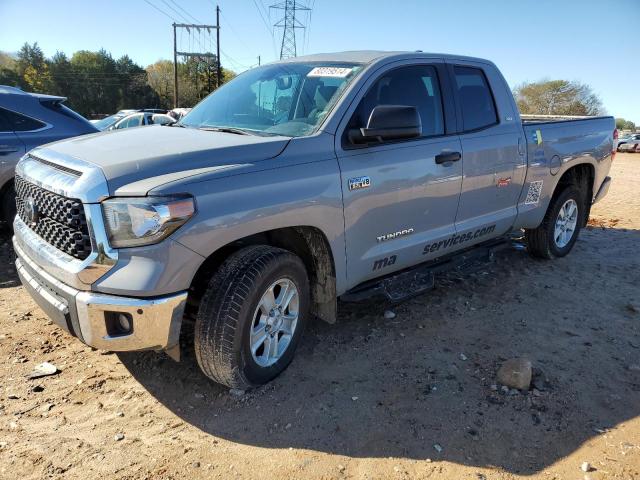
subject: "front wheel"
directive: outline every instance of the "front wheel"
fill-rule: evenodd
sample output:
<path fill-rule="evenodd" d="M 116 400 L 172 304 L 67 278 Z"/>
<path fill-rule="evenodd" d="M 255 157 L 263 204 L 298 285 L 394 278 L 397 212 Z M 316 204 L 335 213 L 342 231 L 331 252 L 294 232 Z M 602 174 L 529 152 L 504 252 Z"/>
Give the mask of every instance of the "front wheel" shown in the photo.
<path fill-rule="evenodd" d="M 550 259 L 567 255 L 571 250 L 577 239 L 582 224 L 583 206 L 582 196 L 576 187 L 568 187 L 553 199 L 541 224 L 538 228 L 525 230 L 525 237 L 527 241 L 528 250 L 531 255 L 539 258 Z"/>
<path fill-rule="evenodd" d="M 309 317 L 310 294 L 307 273 L 303 263 L 297 256 L 285 250 L 268 246 L 251 246 L 242 249 L 230 256 L 219 268 L 208 284 L 197 314 L 195 333 L 195 350 L 197 360 L 203 372 L 214 381 L 232 388 L 245 389 L 266 383 L 281 373 L 291 362 Z"/>

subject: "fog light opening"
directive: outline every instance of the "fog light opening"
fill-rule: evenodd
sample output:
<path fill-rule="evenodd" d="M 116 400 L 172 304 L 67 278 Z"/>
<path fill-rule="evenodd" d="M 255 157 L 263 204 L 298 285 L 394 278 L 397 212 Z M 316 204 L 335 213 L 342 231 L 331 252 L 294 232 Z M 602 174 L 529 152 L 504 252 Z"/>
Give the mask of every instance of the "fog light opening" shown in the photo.
<path fill-rule="evenodd" d="M 129 335 L 133 333 L 133 318 L 130 313 L 120 312 L 105 312 L 105 319 L 107 334 L 112 337 Z"/>

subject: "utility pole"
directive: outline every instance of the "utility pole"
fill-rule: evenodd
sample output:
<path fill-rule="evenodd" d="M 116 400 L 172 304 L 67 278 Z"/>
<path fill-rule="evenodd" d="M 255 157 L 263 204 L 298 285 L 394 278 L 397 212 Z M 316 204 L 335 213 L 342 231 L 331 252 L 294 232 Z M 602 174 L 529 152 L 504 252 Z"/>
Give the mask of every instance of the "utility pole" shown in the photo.
<path fill-rule="evenodd" d="M 217 78 L 216 87 L 219 88 L 221 84 L 221 73 L 220 50 L 220 19 L 219 21 L 220 10 L 219 5 L 216 5 L 216 19 L 217 39 L 216 43 L 217 49 Z"/>
<path fill-rule="evenodd" d="M 261 57 L 260 54 L 257 58 L 258 60 L 258 66 L 262 65 L 261 64 Z"/>
<path fill-rule="evenodd" d="M 201 62 L 205 58 L 208 67 L 213 64 L 213 59 L 217 57 L 217 63 L 218 79 L 220 74 L 219 37 L 219 8 L 217 8 L 218 14 L 217 25 L 193 24 L 173 23 L 174 45 L 174 108 L 178 107 L 179 98 L 178 93 L 178 56 L 185 57 L 195 57 Z M 211 35 L 211 30 L 216 28 L 217 34 L 217 55 L 210 52 L 188 52 L 178 51 L 177 46 L 177 28 L 186 29 L 191 35 L 191 28 L 198 31 L 205 30 Z M 201 48 L 204 45 L 200 44 Z M 217 84 L 219 85 L 219 78 Z"/>
<path fill-rule="evenodd" d="M 283 35 L 281 45 L 280 59 L 283 59 L 297 56 L 296 41 L 296 37 L 295 30 L 301 28 L 305 28 L 305 25 L 296 18 L 296 11 L 309 11 L 311 9 L 295 0 L 284 0 L 280 2 L 272 5 L 269 7 L 284 11 L 284 17 L 273 25 L 276 27 L 283 28 Z"/>
<path fill-rule="evenodd" d="M 176 29 L 176 25 L 177 24 L 173 23 L 174 48 L 174 95 L 173 102 L 174 108 L 178 108 L 178 80 L 177 57 L 177 44 Z"/>

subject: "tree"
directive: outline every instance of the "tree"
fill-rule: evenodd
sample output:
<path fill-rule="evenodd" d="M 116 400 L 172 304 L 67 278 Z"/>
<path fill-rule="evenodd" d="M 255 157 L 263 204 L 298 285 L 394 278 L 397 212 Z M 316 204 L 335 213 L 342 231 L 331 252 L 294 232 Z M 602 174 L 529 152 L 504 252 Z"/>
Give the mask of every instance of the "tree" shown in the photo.
<path fill-rule="evenodd" d="M 621 118 L 616 118 L 616 128 L 619 130 L 631 130 L 629 131 L 635 132 L 636 128 L 636 126 L 634 122 L 626 120 L 627 119 Z"/>
<path fill-rule="evenodd" d="M 139 108 L 152 107 L 156 108 L 160 106 L 160 99 L 158 94 L 148 83 L 147 72 L 133 61 L 127 54 L 116 61 L 115 69 L 120 81 L 120 101 L 118 107 L 119 109 L 130 108 Z"/>
<path fill-rule="evenodd" d="M 173 105 L 173 62 L 162 59 L 144 69 L 126 55 L 116 60 L 105 49 L 95 52 L 82 50 L 74 53 L 70 58 L 63 52 L 57 52 L 51 59 L 47 59 L 38 44 L 25 43 L 16 56 L 0 51 L 0 84 L 15 86 L 31 91 L 53 94 L 67 97 L 69 106 L 85 116 L 111 113 L 120 109 L 153 107 L 170 109 Z M 179 106 L 193 106 L 215 87 L 217 71 L 215 58 L 191 59 L 178 65 L 180 90 Z M 222 83 L 234 77 L 236 73 L 222 68 Z"/>
<path fill-rule="evenodd" d="M 178 105 L 182 107 L 192 107 L 210 92 L 209 88 L 211 85 L 211 90 L 215 89 L 216 80 L 215 59 L 211 62 L 202 62 L 195 59 L 190 59 L 186 62 L 178 64 L 179 99 Z M 149 85 L 158 93 L 162 107 L 169 109 L 173 107 L 174 77 L 173 62 L 168 60 L 159 60 L 146 68 Z M 222 83 L 226 82 L 235 77 L 235 73 L 222 67 Z"/>
<path fill-rule="evenodd" d="M 524 83 L 516 87 L 513 93 L 521 113 L 525 114 L 550 115 L 574 115 L 579 116 L 600 115 L 605 113 L 602 102 L 589 86 L 575 81 L 559 80 L 543 80 L 538 82 Z"/>
<path fill-rule="evenodd" d="M 36 41 L 32 46 L 27 43 L 23 45 L 18 53 L 15 67 L 19 80 L 20 86 L 26 90 L 44 93 L 50 90 L 52 84 L 52 80 L 44 53 Z"/>

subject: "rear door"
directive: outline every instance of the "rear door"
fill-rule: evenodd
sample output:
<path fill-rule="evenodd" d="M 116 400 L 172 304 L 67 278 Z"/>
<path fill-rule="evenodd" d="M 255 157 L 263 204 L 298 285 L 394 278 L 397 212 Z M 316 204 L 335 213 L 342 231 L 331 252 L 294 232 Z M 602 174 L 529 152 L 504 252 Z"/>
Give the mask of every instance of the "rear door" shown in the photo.
<path fill-rule="evenodd" d="M 462 169 L 463 178 L 459 205 L 455 220 L 457 232 L 466 247 L 507 232 L 514 223 L 517 213 L 517 201 L 523 186 L 526 169 L 525 139 L 517 115 L 513 111 L 513 101 L 507 84 L 494 66 L 478 62 L 451 60 L 448 68 L 455 94 L 463 156 Z"/>
<path fill-rule="evenodd" d="M 462 166 L 460 160 L 438 163 L 436 156 L 460 153 L 461 146 L 455 131 L 454 107 L 449 90 L 445 65 L 441 60 L 433 60 L 418 64 L 413 60 L 409 62 L 398 62 L 380 69 L 370 76 L 343 119 L 336 135 L 336 151 L 341 171 L 344 206 L 348 281 L 350 287 L 367 279 L 383 275 L 428 259 L 431 253 L 423 254 L 426 245 L 450 237 L 455 231 L 454 223 L 461 186 Z M 377 105 L 408 105 L 417 107 L 422 123 L 422 136 L 418 138 L 358 146 L 349 144 L 348 129 L 365 127 L 372 110 Z"/>

